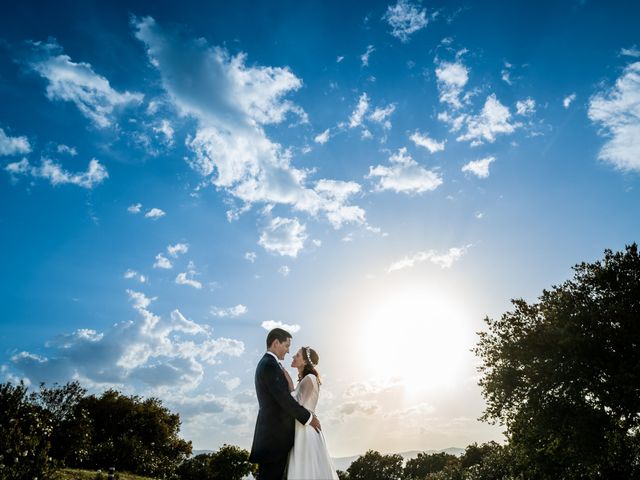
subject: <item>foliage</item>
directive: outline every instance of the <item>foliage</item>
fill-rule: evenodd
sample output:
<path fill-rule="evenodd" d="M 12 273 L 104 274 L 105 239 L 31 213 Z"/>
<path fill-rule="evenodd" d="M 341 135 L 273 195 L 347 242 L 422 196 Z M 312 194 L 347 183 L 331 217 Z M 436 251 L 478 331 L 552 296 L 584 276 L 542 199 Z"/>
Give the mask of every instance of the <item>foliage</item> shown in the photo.
<path fill-rule="evenodd" d="M 186 460 L 178 467 L 177 476 L 182 480 L 240 480 L 250 474 L 256 475 L 257 471 L 257 466 L 249 462 L 249 452 L 239 447 L 224 444 L 217 452 L 209 454 L 201 454 Z"/>
<path fill-rule="evenodd" d="M 604 260 L 574 266 L 574 278 L 541 294 L 537 303 L 528 303 L 521 299 L 513 301 L 514 309 L 497 320 L 487 318 L 488 331 L 481 333 L 475 352 L 482 360 L 480 384 L 487 403 L 484 419 L 506 425 L 509 442 L 508 452 L 520 471 L 511 474 L 533 479 L 552 478 L 576 479 L 581 478 L 640 478 L 639 452 L 640 406 L 640 258 L 634 243 L 622 252 L 605 251 Z"/>
<path fill-rule="evenodd" d="M 384 455 L 372 450 L 368 450 L 365 454 L 354 461 L 347 470 L 349 480 L 401 480 L 403 472 L 403 458 L 400 454 Z"/>
<path fill-rule="evenodd" d="M 160 400 L 153 398 L 143 400 L 137 396 L 126 396 L 114 390 L 108 390 L 98 397 L 93 395 L 83 398 L 80 407 L 85 408 L 92 421 L 91 450 L 85 463 L 89 468 L 104 468 L 113 466 L 117 469 L 162 478 L 170 478 L 180 463 L 191 453 L 191 443 L 178 438 L 180 423 L 179 415 L 173 414 L 163 406 Z"/>
<path fill-rule="evenodd" d="M 96 471 L 76 469 L 70 469 L 66 468 L 57 472 L 53 480 L 94 480 L 98 477 L 99 480 L 106 480 L 108 477 L 107 472 L 103 471 Z M 151 477 L 138 476 L 138 475 L 127 473 L 115 472 L 115 480 L 152 480 Z"/>
<path fill-rule="evenodd" d="M 421 453 L 418 453 L 417 457 L 407 461 L 403 473 L 404 477 L 408 480 L 422 480 L 429 474 L 442 471 L 447 466 L 457 466 L 459 462 L 458 458 L 453 455 L 442 452 L 429 454 L 425 452 Z"/>
<path fill-rule="evenodd" d="M 4 480 L 16 480 L 49 479 L 54 467 L 49 456 L 50 441 L 52 429 L 50 421 L 40 408 L 33 401 L 33 396 L 27 393 L 27 387 L 22 383 L 14 386 L 10 383 L 2 383 L 0 387 L 0 477 Z"/>
<path fill-rule="evenodd" d="M 57 460 L 63 465 L 80 466 L 87 459 L 91 445 L 92 421 L 82 403 L 87 391 L 77 382 L 70 382 L 63 386 L 55 384 L 51 389 L 41 384 L 39 393 L 35 397 L 37 403 L 42 408 L 52 425 L 51 447 L 50 456 Z"/>

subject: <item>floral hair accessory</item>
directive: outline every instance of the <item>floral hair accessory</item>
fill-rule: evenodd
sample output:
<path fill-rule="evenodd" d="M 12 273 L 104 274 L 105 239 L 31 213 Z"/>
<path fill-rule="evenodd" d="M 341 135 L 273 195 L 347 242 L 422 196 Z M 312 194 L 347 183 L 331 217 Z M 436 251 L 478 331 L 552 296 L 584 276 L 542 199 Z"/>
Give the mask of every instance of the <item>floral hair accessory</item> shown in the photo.
<path fill-rule="evenodd" d="M 305 350 L 307 360 L 309 364 L 313 367 L 317 366 L 313 363 L 310 356 L 310 348 L 308 347 L 306 347 Z"/>

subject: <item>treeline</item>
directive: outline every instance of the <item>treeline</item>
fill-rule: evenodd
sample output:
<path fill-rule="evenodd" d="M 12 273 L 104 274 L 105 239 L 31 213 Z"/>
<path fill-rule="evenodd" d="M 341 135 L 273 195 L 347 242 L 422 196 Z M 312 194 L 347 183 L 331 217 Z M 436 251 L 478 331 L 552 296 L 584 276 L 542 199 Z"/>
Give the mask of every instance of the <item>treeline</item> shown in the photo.
<path fill-rule="evenodd" d="M 31 392 L 22 384 L 5 383 L 0 385 L 0 472 L 1 479 L 26 480 L 51 478 L 56 470 L 64 467 L 103 470 L 113 466 L 118 470 L 161 478 L 172 478 L 178 469 L 191 453 L 192 443 L 179 438 L 180 415 L 172 413 L 156 398 L 143 399 L 137 396 L 127 396 L 115 390 L 108 390 L 100 395 L 91 395 L 75 381 L 62 386 L 55 385 L 51 388 L 42 385 L 38 392 Z"/>
<path fill-rule="evenodd" d="M 467 447 L 463 455 L 459 457 L 445 453 L 419 453 L 416 458 L 410 459 L 403 465 L 403 457 L 398 454 L 384 455 L 372 450 L 355 460 L 346 471 L 338 471 L 339 480 L 493 480 L 513 478 L 510 471 L 510 462 L 506 453 L 507 448 L 494 442 L 490 442 L 481 445 L 473 444 Z"/>

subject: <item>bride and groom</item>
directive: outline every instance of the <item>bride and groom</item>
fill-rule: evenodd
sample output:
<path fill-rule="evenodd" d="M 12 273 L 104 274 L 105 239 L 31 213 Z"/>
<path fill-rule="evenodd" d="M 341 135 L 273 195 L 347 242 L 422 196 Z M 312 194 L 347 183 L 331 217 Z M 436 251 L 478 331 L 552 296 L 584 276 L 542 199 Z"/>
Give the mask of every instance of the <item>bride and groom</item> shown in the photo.
<path fill-rule="evenodd" d="M 301 347 L 294 356 L 290 367 L 298 369 L 298 384 L 294 387 L 292 379 L 280 362 L 289 351 L 292 337 L 287 331 L 277 328 L 269 332 L 266 343 L 267 351 L 258 364 L 255 376 L 255 386 L 259 405 L 259 409 L 251 452 L 249 460 L 259 466 L 257 480 L 339 480 L 330 458 L 319 422 L 314 412 L 318 401 L 320 381 L 316 368 L 319 358 L 316 352 L 308 347 Z"/>

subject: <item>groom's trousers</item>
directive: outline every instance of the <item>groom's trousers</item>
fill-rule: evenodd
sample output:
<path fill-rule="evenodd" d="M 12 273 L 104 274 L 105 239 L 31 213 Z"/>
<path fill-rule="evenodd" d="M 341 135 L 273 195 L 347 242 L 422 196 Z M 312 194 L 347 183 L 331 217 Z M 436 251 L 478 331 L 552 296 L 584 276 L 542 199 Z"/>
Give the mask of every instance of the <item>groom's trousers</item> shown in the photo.
<path fill-rule="evenodd" d="M 259 464 L 257 480 L 283 480 L 288 458 L 289 457 L 285 457 L 280 461 L 276 462 L 264 463 Z"/>

